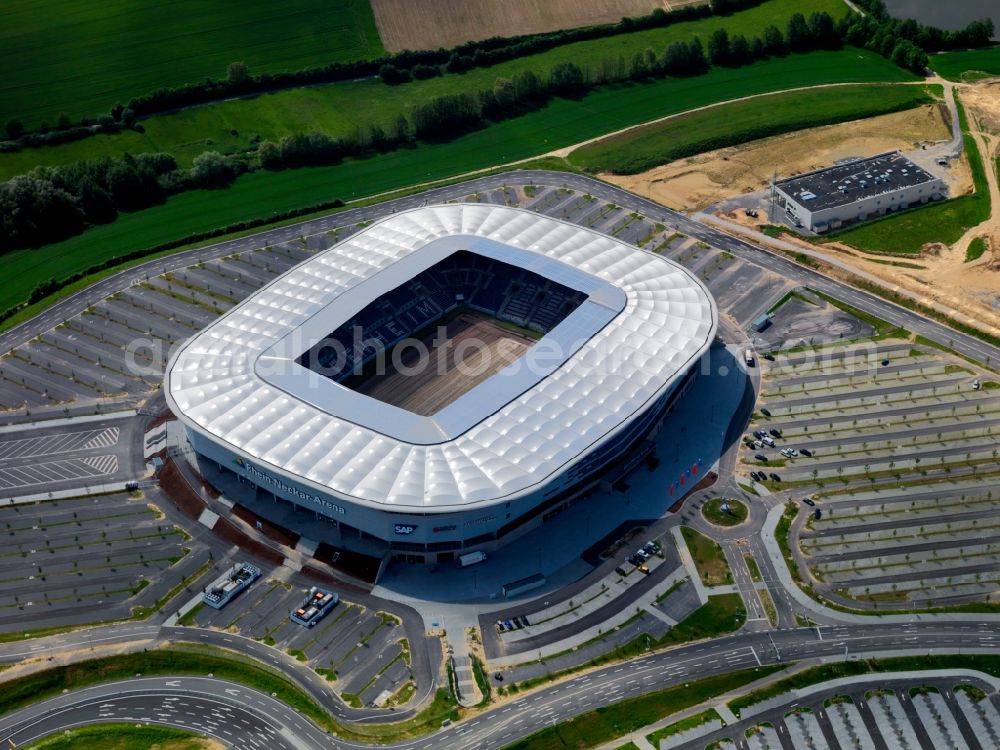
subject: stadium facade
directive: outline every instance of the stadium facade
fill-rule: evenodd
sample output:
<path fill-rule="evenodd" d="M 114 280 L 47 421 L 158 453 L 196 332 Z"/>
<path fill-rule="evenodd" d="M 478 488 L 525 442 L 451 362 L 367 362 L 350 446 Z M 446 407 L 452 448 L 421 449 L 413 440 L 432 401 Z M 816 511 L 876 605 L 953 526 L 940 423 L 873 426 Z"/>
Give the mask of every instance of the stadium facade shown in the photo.
<path fill-rule="evenodd" d="M 244 480 L 333 524 L 332 541 L 345 547 L 378 541 L 394 552 L 441 562 L 464 550 L 494 548 L 537 526 L 594 487 L 618 478 L 649 454 L 650 440 L 690 383 L 713 340 L 719 318 L 716 305 L 704 285 L 677 263 L 584 228 L 519 209 L 479 204 L 453 204 L 415 209 L 385 218 L 293 268 L 252 295 L 180 347 L 168 366 L 165 388 L 168 404 L 184 425 L 194 451 Z M 396 353 L 460 312 L 533 336 L 525 351 L 481 380 L 467 380 L 458 394 L 426 409 L 365 395 L 359 383 L 379 360 L 404 370 Z"/>

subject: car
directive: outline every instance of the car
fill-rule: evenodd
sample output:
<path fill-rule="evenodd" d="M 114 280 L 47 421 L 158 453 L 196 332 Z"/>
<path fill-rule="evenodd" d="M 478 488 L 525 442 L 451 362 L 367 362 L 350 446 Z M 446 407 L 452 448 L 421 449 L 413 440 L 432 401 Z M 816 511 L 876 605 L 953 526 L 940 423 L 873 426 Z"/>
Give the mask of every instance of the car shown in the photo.
<path fill-rule="evenodd" d="M 890 364 L 890 360 L 888 358 L 884 358 L 881 362 L 882 367 L 883 366 L 887 366 Z"/>
<path fill-rule="evenodd" d="M 763 474 L 762 472 L 752 471 L 750 474 L 751 478 L 756 481 L 761 481 L 761 475 Z"/>
<path fill-rule="evenodd" d="M 771 412 L 767 409 L 762 407 L 760 410 L 761 414 L 767 417 L 772 417 Z"/>
<path fill-rule="evenodd" d="M 619 566 L 615 568 L 615 572 L 621 576 L 625 577 L 627 573 L 623 567 Z"/>
<path fill-rule="evenodd" d="M 803 501 L 805 504 L 811 507 L 815 507 L 816 505 L 815 501 L 810 498 L 804 498 Z"/>
<path fill-rule="evenodd" d="M 759 439 L 760 438 L 764 437 L 767 433 L 763 431 L 759 430 L 753 432 L 754 437 Z"/>
<path fill-rule="evenodd" d="M 642 573 L 647 575 L 651 572 L 649 567 L 647 565 L 643 564 L 643 565 L 638 566 L 638 570 Z"/>
<path fill-rule="evenodd" d="M 648 542 L 642 548 L 644 552 L 651 556 L 657 552 L 658 552 L 657 546 L 652 542 Z"/>
<path fill-rule="evenodd" d="M 519 616 L 514 618 L 515 623 L 521 628 L 526 627 L 528 623 L 526 619 Z"/>
<path fill-rule="evenodd" d="M 764 447 L 764 442 L 760 440 L 756 440 L 755 442 L 754 440 L 754 447 L 758 449 Z"/>
<path fill-rule="evenodd" d="M 781 455 L 782 455 L 786 457 L 791 457 L 791 449 L 787 448 L 785 448 L 780 451 Z"/>
<path fill-rule="evenodd" d="M 775 473 L 772 473 L 769 475 L 771 480 L 775 482 L 780 482 L 781 480 L 780 476 Z"/>
<path fill-rule="evenodd" d="M 765 353 L 761 355 L 765 360 L 771 361 L 775 361 L 775 357 L 769 353 Z"/>
<path fill-rule="evenodd" d="M 768 459 L 765 455 L 761 454 L 755 454 L 755 459 L 761 461 L 767 461 Z"/>
<path fill-rule="evenodd" d="M 643 549 L 638 549 L 635 554 L 639 557 L 644 561 L 650 557 L 650 553 L 647 552 Z"/>
<path fill-rule="evenodd" d="M 816 508 L 814 512 L 814 518 L 817 520 L 821 519 L 822 515 L 822 513 L 821 509 L 817 508 Z"/>
<path fill-rule="evenodd" d="M 973 383 L 972 388 L 973 386 L 973 390 L 977 390 L 977 391 L 981 389 L 981 381 L 977 378 Z"/>
<path fill-rule="evenodd" d="M 508 629 L 503 621 L 497 621 L 496 626 L 497 631 L 501 633 L 506 632 Z"/>
<path fill-rule="evenodd" d="M 770 436 L 766 436 L 760 440 L 765 445 L 772 448 L 776 446 L 774 440 Z"/>
<path fill-rule="evenodd" d="M 527 617 L 528 616 L 521 616 L 521 621 L 523 622 L 524 626 L 526 626 L 530 625 L 530 623 Z"/>
<path fill-rule="evenodd" d="M 505 679 L 504 678 L 502 673 L 496 672 L 498 673 L 494 673 L 494 678 L 497 682 L 501 682 Z"/>
<path fill-rule="evenodd" d="M 799 450 L 799 451 L 802 455 L 808 457 L 812 457 L 812 453 L 809 449 L 805 448 L 803 448 Z"/>
<path fill-rule="evenodd" d="M 774 437 L 781 438 L 782 434 L 780 430 L 776 428 L 773 428 L 769 430 L 770 435 Z"/>
<path fill-rule="evenodd" d="M 628 557 L 628 562 L 637 567 L 643 563 L 643 559 L 635 553 Z"/>
<path fill-rule="evenodd" d="M 508 630 L 513 630 L 517 629 L 517 626 L 510 620 L 505 620 L 504 623 Z"/>

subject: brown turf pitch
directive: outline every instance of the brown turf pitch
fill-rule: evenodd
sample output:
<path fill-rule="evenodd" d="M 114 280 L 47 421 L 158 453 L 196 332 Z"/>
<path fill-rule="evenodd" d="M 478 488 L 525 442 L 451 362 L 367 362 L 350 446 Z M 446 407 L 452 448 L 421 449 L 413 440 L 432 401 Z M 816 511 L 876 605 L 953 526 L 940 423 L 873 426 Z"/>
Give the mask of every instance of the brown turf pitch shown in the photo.
<path fill-rule="evenodd" d="M 436 331 L 420 339 L 422 346 L 399 345 L 387 356 L 383 372 L 378 372 L 353 388 L 358 392 L 422 416 L 432 415 L 521 356 L 534 342 L 530 337 L 503 326 L 493 320 L 470 313 L 462 313 L 446 324 L 447 334 L 446 343 L 442 343 Z"/>

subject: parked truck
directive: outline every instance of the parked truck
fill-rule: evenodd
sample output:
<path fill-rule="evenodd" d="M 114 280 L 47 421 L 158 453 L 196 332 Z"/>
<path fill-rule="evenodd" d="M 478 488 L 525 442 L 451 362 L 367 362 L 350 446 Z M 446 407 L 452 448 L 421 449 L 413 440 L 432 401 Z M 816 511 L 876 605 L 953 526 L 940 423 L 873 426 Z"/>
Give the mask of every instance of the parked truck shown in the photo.
<path fill-rule="evenodd" d="M 755 361 L 754 354 L 752 350 L 748 348 L 745 351 L 745 361 L 747 366 L 750 367 L 754 366 Z"/>
<path fill-rule="evenodd" d="M 467 553 L 458 557 L 458 566 L 463 568 L 482 562 L 486 560 L 486 554 L 482 551 L 476 551 L 474 552 Z"/>

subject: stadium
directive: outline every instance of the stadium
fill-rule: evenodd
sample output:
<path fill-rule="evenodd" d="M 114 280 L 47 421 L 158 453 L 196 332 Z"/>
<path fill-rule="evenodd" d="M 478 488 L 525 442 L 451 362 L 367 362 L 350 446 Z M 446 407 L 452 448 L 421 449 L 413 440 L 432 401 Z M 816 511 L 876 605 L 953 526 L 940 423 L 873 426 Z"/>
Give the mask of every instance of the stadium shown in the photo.
<path fill-rule="evenodd" d="M 718 322 L 717 306 L 700 280 L 670 260 L 582 227 L 517 209 L 480 204 L 452 204 L 414 209 L 384 218 L 289 270 L 195 335 L 173 354 L 166 373 L 165 395 L 198 456 L 280 502 L 291 503 L 329 523 L 331 545 L 368 551 L 378 548 L 419 561 L 444 562 L 469 549 L 495 549 L 564 510 L 589 491 L 616 481 L 650 454 L 653 436 L 689 385 L 712 342 Z"/>

